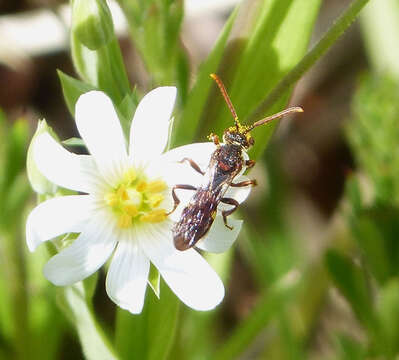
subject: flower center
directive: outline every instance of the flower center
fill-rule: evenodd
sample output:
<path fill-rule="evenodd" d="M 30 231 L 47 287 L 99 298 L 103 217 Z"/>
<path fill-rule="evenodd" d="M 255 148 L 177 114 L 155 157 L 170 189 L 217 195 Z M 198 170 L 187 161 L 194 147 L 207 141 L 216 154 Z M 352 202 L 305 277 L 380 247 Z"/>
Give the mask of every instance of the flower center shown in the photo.
<path fill-rule="evenodd" d="M 159 180 L 148 181 L 144 174 L 140 173 L 131 168 L 125 175 L 123 181 L 114 189 L 105 195 L 105 202 L 112 210 L 118 219 L 118 226 L 121 228 L 129 228 L 135 223 L 141 222 L 156 223 L 164 221 L 167 217 L 167 213 L 165 209 L 159 207 L 164 199 L 164 192 L 167 188 L 166 182 Z"/>

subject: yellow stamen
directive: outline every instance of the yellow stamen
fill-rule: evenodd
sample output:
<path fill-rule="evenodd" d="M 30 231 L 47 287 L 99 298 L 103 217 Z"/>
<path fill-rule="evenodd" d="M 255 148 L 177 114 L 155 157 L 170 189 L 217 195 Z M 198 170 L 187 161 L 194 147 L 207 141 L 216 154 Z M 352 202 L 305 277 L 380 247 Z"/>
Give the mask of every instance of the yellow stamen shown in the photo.
<path fill-rule="evenodd" d="M 104 199 L 107 205 L 111 206 L 115 206 L 118 202 L 119 198 L 118 197 L 115 193 L 110 193 L 106 195 Z"/>
<path fill-rule="evenodd" d="M 104 201 L 111 209 L 116 217 L 118 227 L 124 229 L 132 227 L 137 222 L 158 223 L 164 221 L 167 216 L 166 210 L 160 207 L 165 197 L 163 193 L 167 188 L 167 184 L 163 181 L 159 179 L 148 182 L 144 174 L 138 173 L 136 169 L 130 168 L 124 175 L 122 180 L 117 187 L 104 196 Z"/>
<path fill-rule="evenodd" d="M 125 186 L 121 185 L 116 192 L 116 196 L 122 200 L 126 200 L 129 199 Z"/>
<path fill-rule="evenodd" d="M 161 180 L 157 180 L 149 182 L 146 190 L 149 192 L 154 193 L 156 193 L 164 191 L 167 187 L 165 182 Z"/>
<path fill-rule="evenodd" d="M 155 223 L 161 222 L 165 220 L 167 216 L 165 209 L 156 209 L 158 210 L 153 210 L 145 214 L 140 217 L 140 220 L 144 222 Z"/>
<path fill-rule="evenodd" d="M 159 206 L 164 199 L 164 196 L 160 194 L 154 194 L 149 197 L 148 202 L 150 206 L 155 208 Z"/>
<path fill-rule="evenodd" d="M 139 212 L 136 206 L 131 204 L 130 204 L 123 206 L 122 210 L 127 214 L 132 217 L 135 217 Z"/>
<path fill-rule="evenodd" d="M 130 185 L 132 183 L 136 180 L 137 176 L 137 174 L 135 170 L 131 169 L 129 169 L 125 174 L 126 183 Z"/>
<path fill-rule="evenodd" d="M 136 189 L 136 190 L 140 192 L 144 192 L 146 190 L 147 186 L 147 185 L 146 181 L 141 181 L 137 184 Z"/>
<path fill-rule="evenodd" d="M 121 214 L 118 220 L 118 226 L 121 228 L 127 228 L 131 226 L 132 224 L 132 217 L 129 215 L 125 213 L 124 213 L 122 214 Z"/>

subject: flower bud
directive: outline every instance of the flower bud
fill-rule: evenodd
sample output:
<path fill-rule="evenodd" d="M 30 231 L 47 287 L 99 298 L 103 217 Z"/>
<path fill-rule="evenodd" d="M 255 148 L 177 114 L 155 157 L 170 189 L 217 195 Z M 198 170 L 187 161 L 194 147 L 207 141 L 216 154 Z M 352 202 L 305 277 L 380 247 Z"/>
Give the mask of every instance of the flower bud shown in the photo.
<path fill-rule="evenodd" d="M 41 134 L 46 132 L 50 133 L 54 137 L 56 137 L 53 132 L 51 128 L 47 124 L 44 119 L 39 121 L 38 126 L 29 146 L 27 156 L 27 172 L 28 178 L 33 189 L 39 194 L 54 194 L 56 190 L 57 186 L 51 182 L 45 177 L 42 174 L 39 170 L 34 159 L 33 151 L 37 137 Z"/>
<path fill-rule="evenodd" d="M 74 0 L 72 10 L 72 36 L 74 36 L 85 46 L 91 50 L 95 50 L 108 43 L 114 36 L 114 31 L 111 13 L 105 1 L 103 0 Z"/>

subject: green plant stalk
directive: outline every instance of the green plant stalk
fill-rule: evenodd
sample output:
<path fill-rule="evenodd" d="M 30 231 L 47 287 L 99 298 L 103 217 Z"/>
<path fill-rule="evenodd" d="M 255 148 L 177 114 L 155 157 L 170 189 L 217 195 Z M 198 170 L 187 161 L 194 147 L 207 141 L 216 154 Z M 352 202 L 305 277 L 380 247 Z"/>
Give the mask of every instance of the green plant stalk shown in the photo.
<path fill-rule="evenodd" d="M 352 23 L 356 18 L 361 10 L 370 0 L 354 0 L 342 14 L 338 18 L 328 31 L 323 36 L 319 41 L 287 75 L 283 78 L 269 94 L 263 102 L 253 111 L 249 117 L 248 123 L 258 120 L 265 112 L 290 90 L 297 81 L 317 62 L 320 57 L 324 55 L 327 51 L 338 39 Z"/>

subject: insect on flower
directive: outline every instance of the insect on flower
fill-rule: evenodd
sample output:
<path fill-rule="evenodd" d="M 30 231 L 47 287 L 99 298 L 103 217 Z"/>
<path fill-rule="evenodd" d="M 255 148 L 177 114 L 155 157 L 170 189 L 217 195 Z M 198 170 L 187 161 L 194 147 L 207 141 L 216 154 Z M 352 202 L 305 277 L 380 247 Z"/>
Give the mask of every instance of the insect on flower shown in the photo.
<path fill-rule="evenodd" d="M 202 184 L 198 187 L 185 184 L 178 184 L 173 187 L 172 192 L 174 207 L 169 214 L 175 211 L 180 202 L 176 194 L 177 189 L 196 191 L 188 204 L 183 210 L 179 220 L 173 228 L 174 245 L 179 250 L 185 250 L 191 248 L 208 232 L 214 221 L 219 203 L 231 205 L 231 209 L 221 211 L 224 224 L 230 230 L 234 229 L 227 224 L 227 217 L 237 210 L 239 204 L 237 200 L 224 196 L 229 187 L 243 187 L 256 185 L 256 180 L 248 180 L 235 183 L 232 181 L 246 169 L 254 166 L 256 161 L 250 160 L 246 152 L 254 144 L 254 140 L 250 133 L 252 129 L 292 113 L 303 112 L 302 107 L 292 107 L 258 121 L 251 125 L 242 125 L 239 121 L 234 107 L 220 78 L 215 74 L 209 75 L 215 80 L 233 116 L 235 124 L 224 131 L 223 138 L 223 143 L 221 143 L 218 136 L 212 133 L 208 137 L 217 147 L 212 154 L 206 171 L 202 170 L 199 165 L 189 158 L 184 158 L 180 162 L 187 162 L 194 170 L 203 175 Z"/>

